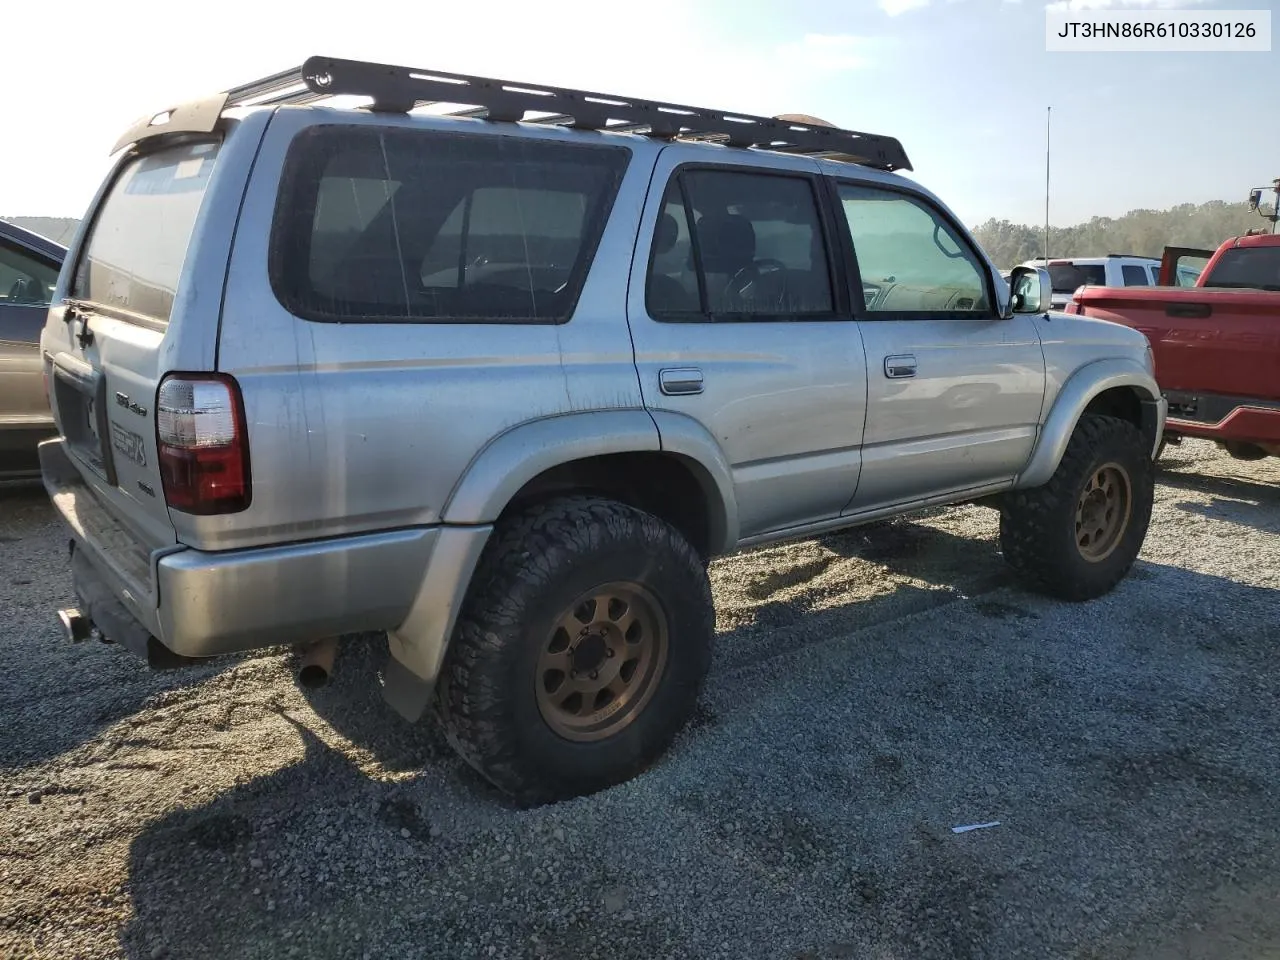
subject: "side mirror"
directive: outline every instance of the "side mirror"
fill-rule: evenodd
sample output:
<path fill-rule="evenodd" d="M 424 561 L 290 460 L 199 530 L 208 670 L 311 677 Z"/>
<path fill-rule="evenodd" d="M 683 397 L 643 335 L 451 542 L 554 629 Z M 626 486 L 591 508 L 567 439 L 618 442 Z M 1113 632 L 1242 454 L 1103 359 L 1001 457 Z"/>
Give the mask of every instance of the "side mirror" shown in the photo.
<path fill-rule="evenodd" d="M 1261 205 L 1262 189 L 1257 187 L 1250 192 L 1248 202 L 1248 207 L 1250 212 L 1256 212 Z"/>
<path fill-rule="evenodd" d="M 1052 291 L 1052 279 L 1047 269 L 1019 266 L 1013 270 L 1009 280 L 1011 292 L 1009 304 L 1008 316 L 1020 313 L 1039 313 L 1047 311 L 1050 303 Z"/>

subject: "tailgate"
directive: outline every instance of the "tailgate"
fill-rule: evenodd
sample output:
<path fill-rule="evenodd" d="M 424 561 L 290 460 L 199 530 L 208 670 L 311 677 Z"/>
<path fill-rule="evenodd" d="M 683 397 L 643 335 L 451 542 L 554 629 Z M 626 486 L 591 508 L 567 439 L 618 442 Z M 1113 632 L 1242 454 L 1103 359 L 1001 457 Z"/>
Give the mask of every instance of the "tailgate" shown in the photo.
<path fill-rule="evenodd" d="M 1183 288 L 1088 288 L 1077 293 L 1076 302 L 1083 315 L 1125 324 L 1145 334 L 1154 349 L 1157 379 L 1162 389 L 1217 394 L 1280 401 L 1280 293 L 1243 289 Z"/>
<path fill-rule="evenodd" d="M 124 162 L 100 198 L 65 285 L 65 298 L 51 310 L 43 341 L 55 419 L 74 463 L 101 500 L 150 549 L 174 543 L 175 535 L 165 502 L 157 456 L 155 409 L 158 384 L 194 339 L 210 341 L 195 354 L 211 357 L 217 325 L 199 324 L 175 303 L 186 282 L 185 266 L 220 147 L 215 141 L 164 147 Z"/>

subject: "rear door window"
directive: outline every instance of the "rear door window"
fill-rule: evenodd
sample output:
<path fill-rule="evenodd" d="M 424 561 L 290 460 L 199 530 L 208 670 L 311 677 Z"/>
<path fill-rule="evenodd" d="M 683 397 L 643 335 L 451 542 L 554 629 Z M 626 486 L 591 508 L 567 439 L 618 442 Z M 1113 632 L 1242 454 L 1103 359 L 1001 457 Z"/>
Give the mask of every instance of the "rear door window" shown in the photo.
<path fill-rule="evenodd" d="M 655 234 L 646 292 L 649 312 L 657 319 L 699 322 L 832 318 L 834 307 L 826 244 L 812 183 L 808 177 L 696 168 L 684 171 L 669 182 Z"/>
<path fill-rule="evenodd" d="M 73 277 L 70 295 L 129 318 L 138 317 L 161 323 L 169 321 L 179 280 L 195 224 L 219 150 L 217 143 L 197 143 L 167 148 L 135 158 L 120 172 L 94 216 L 93 224 Z"/>
<path fill-rule="evenodd" d="M 560 323 L 570 318 L 631 151 L 625 148 L 404 128 L 322 126 L 302 133 L 291 146 L 273 227 L 271 279 L 279 299 L 294 314 L 314 321 Z"/>
<path fill-rule="evenodd" d="M 1122 275 L 1124 286 L 1145 286 L 1150 285 L 1149 276 L 1147 270 L 1144 266 L 1138 265 L 1127 264 L 1122 266 Z"/>

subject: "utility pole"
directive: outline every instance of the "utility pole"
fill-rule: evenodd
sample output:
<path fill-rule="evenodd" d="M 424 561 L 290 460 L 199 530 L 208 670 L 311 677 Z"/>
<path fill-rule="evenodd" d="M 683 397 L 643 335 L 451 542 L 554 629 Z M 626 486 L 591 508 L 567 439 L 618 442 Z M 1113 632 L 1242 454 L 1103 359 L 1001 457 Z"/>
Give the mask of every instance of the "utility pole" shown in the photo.
<path fill-rule="evenodd" d="M 1045 200 L 1045 225 L 1044 248 L 1044 259 L 1047 267 L 1049 257 L 1049 233 L 1050 173 L 1050 140 L 1051 118 L 1051 106 L 1047 106 L 1046 123 L 1046 177 Z M 1279 186 L 1280 181 L 1276 181 Z"/>

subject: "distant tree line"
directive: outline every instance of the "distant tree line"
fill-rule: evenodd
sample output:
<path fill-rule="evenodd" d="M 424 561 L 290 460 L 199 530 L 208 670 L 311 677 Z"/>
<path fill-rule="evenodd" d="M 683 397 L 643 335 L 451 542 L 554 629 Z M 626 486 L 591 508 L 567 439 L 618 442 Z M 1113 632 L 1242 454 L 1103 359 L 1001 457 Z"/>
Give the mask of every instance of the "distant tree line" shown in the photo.
<path fill-rule="evenodd" d="M 1117 218 L 1095 217 L 1084 223 L 1068 227 L 1051 227 L 1049 233 L 1049 257 L 1101 256 L 1110 253 L 1159 257 L 1166 245 L 1214 249 L 1227 237 L 1242 235 L 1253 229 L 1270 229 L 1268 223 L 1244 203 L 1211 201 L 1203 204 L 1181 204 L 1165 210 L 1137 209 Z M 992 218 L 973 229 L 974 236 L 999 268 L 1007 269 L 1044 253 L 1045 227 L 1020 224 Z"/>

